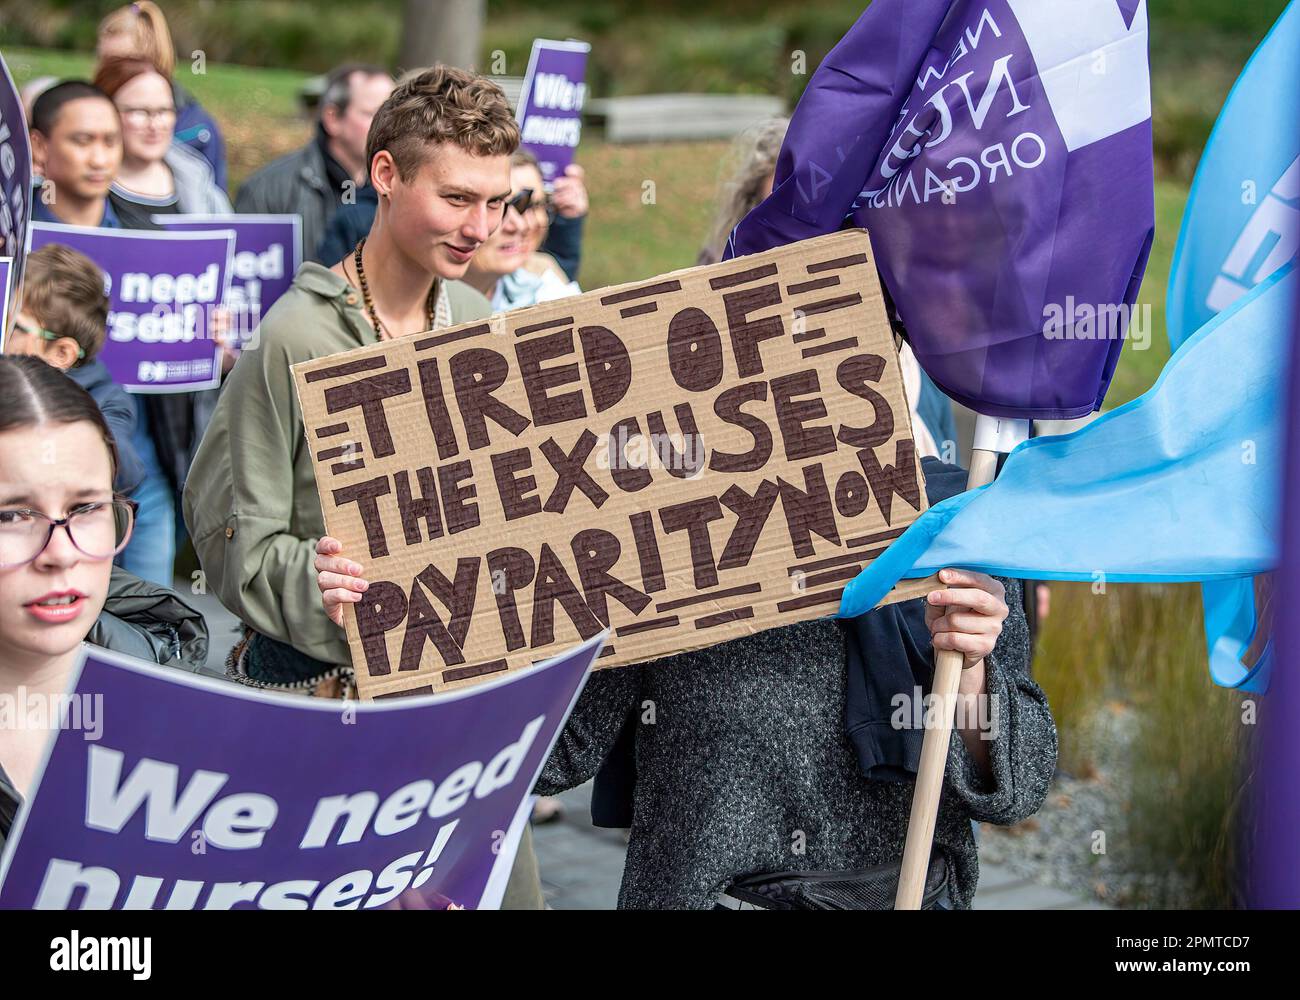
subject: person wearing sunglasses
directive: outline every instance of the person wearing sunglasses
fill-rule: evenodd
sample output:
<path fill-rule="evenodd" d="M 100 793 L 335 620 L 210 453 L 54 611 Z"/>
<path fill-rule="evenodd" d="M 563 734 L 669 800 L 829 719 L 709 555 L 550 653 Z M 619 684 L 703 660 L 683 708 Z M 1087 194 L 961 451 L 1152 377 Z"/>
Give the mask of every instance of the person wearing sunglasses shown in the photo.
<path fill-rule="evenodd" d="M 36 357 L 2 356 L 0 364 L 0 508 L 0 699 L 27 706 L 33 698 L 55 700 L 66 691 L 83 642 L 195 671 L 207 658 L 207 630 L 201 615 L 164 589 L 146 585 L 113 567 L 113 559 L 131 538 L 137 505 L 112 491 L 118 453 L 110 431 L 92 397 L 68 378 Z M 0 848 L 23 795 L 29 790 L 49 734 L 48 729 L 0 725 Z"/>
<path fill-rule="evenodd" d="M 98 405 L 119 447 L 119 464 L 113 487 L 122 494 L 134 494 L 145 478 L 147 470 L 131 442 L 137 426 L 136 408 L 126 391 L 114 381 L 108 367 L 97 357 L 105 342 L 109 301 L 104 289 L 104 275 L 87 256 L 62 244 L 49 244 L 28 255 L 24 276 L 23 300 L 3 345 L 7 354 L 37 356 L 87 391 Z"/>
<path fill-rule="evenodd" d="M 464 280 L 488 298 L 494 312 L 503 312 L 581 293 L 579 286 L 568 278 L 552 257 L 537 250 L 544 238 L 549 222 L 548 204 L 541 173 L 534 156 L 521 148 L 511 158 L 511 192 L 502 222 L 494 234 L 477 249 Z"/>

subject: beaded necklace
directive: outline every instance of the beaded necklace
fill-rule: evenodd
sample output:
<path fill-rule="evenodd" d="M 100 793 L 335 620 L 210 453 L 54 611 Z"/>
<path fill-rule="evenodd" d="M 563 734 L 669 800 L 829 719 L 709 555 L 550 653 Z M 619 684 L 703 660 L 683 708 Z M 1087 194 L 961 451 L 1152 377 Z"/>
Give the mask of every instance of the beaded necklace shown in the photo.
<path fill-rule="evenodd" d="M 354 249 L 353 260 L 364 302 L 373 326 L 381 340 L 393 339 L 387 328 L 380 322 L 366 278 L 362 262 L 362 253 L 366 240 L 363 236 Z M 440 281 L 436 277 L 431 286 L 426 302 L 426 325 L 424 329 L 429 330 L 434 328 Z"/>

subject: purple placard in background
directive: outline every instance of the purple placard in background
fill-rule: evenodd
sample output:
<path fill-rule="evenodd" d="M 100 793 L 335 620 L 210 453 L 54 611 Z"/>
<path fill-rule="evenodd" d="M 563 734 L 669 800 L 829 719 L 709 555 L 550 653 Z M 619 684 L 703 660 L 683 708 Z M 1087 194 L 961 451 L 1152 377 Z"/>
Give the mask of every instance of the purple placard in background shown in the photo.
<path fill-rule="evenodd" d="M 26 226 L 29 217 L 32 187 L 32 171 L 28 130 L 20 96 L 4 59 L 0 55 L 0 255 L 11 259 L 13 293 L 16 297 L 22 276 Z M 7 333 L 7 314 L 0 328 L 0 344 Z"/>
<path fill-rule="evenodd" d="M 229 215 L 158 215 L 153 221 L 169 231 L 208 232 L 230 230 L 235 233 L 235 251 L 228 295 L 224 304 L 231 314 L 230 333 L 237 335 L 239 348 L 247 347 L 261 319 L 280 296 L 289 289 L 302 260 L 301 239 L 301 218 L 297 215 L 268 215 L 233 214 Z"/>
<path fill-rule="evenodd" d="M 523 84 L 517 115 L 522 135 L 522 146 L 536 156 L 548 189 L 572 162 L 581 135 L 581 116 L 586 97 L 585 71 L 590 45 L 584 42 L 535 39 Z"/>
<path fill-rule="evenodd" d="M 271 694 L 96 651 L 85 656 L 73 685 L 64 725 L 50 743 L 30 800 L 19 813 L 0 872 L 0 909 L 241 908 L 474 908 L 498 906 L 531 805 L 531 789 L 604 641 L 604 633 L 545 663 L 472 688 L 443 695 L 360 704 Z"/>
<path fill-rule="evenodd" d="M 0 257 L 0 352 L 3 352 L 3 343 L 7 332 L 9 318 L 10 278 L 12 267 L 12 259 L 8 257 Z"/>
<path fill-rule="evenodd" d="M 212 232 L 160 232 L 78 227 L 37 221 L 31 225 L 30 251 L 57 242 L 81 251 L 105 271 L 111 286 L 108 336 L 100 356 L 116 381 L 131 392 L 177 392 L 215 388 L 220 382 L 219 344 L 207 333 L 210 311 L 227 298 L 236 235 L 228 229 Z"/>

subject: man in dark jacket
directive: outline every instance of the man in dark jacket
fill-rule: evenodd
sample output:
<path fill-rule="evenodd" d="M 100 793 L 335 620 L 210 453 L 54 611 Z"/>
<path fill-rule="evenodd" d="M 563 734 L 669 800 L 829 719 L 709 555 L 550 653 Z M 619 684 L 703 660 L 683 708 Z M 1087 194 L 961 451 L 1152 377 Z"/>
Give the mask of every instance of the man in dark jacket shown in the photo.
<path fill-rule="evenodd" d="M 302 221 L 302 247 L 305 260 L 316 260 L 316 250 L 332 217 L 341 205 L 352 203 L 367 175 L 366 140 L 372 118 L 395 84 L 390 75 L 378 66 L 351 64 L 334 69 L 329 75 L 321 100 L 316 136 L 303 147 L 276 160 L 246 180 L 235 199 L 236 212 L 262 214 L 298 214 Z"/>

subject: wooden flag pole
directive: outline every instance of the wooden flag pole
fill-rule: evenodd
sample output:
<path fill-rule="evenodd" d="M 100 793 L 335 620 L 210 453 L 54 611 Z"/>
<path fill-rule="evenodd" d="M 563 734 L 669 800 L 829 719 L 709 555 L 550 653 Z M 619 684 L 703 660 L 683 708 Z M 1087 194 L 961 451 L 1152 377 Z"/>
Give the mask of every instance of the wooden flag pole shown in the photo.
<path fill-rule="evenodd" d="M 895 907 L 899 910 L 917 910 L 921 908 L 948 752 L 952 734 L 957 694 L 963 667 L 963 654 L 952 650 L 938 650 L 935 654 L 935 671 L 931 692 L 934 711 L 923 712 L 923 718 L 934 723 L 926 728 L 914 791 Z M 999 454 L 1008 452 L 1029 436 L 1029 421 L 1000 418 L 978 415 L 973 453 L 968 474 L 968 489 L 986 485 L 995 478 Z"/>

